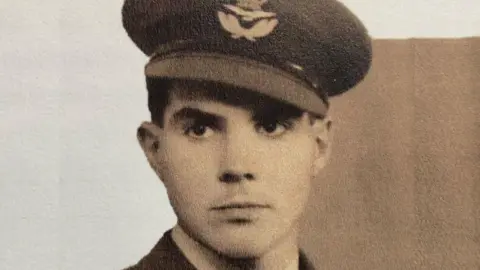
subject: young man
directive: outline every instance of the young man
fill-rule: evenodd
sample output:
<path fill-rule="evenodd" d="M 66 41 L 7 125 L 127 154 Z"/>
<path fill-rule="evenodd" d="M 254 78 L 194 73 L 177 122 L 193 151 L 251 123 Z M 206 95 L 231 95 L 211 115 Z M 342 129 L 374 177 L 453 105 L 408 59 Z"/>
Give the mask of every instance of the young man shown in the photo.
<path fill-rule="evenodd" d="M 150 253 L 128 269 L 314 269 L 298 246 L 299 221 L 307 202 L 311 183 L 328 160 L 331 143 L 331 121 L 328 114 L 329 98 L 351 89 L 362 80 L 370 68 L 371 58 L 370 39 L 361 22 L 341 4 L 334 0 L 288 1 L 245 0 L 241 1 L 147 0 L 126 0 L 123 9 L 123 21 L 125 29 L 134 42 L 150 59 L 145 69 L 151 116 L 151 121 L 143 123 L 138 130 L 138 139 L 148 161 L 165 186 L 178 221 L 174 228 L 166 232 Z"/>

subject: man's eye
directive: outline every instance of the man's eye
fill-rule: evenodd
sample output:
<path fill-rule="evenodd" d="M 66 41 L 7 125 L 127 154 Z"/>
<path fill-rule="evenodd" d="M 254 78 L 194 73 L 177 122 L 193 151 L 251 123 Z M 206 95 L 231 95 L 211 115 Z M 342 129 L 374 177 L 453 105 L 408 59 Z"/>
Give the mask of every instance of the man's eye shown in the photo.
<path fill-rule="evenodd" d="M 191 137 L 198 138 L 205 138 L 210 136 L 213 134 L 213 130 L 209 127 L 205 125 L 197 124 L 198 125 L 193 125 L 189 127 L 185 130 L 185 134 Z"/>
<path fill-rule="evenodd" d="M 261 123 L 257 125 L 257 128 L 260 133 L 263 133 L 268 136 L 273 137 L 281 135 L 291 126 L 287 123 L 282 123 L 275 121 L 271 121 L 273 122 L 267 122 Z"/>

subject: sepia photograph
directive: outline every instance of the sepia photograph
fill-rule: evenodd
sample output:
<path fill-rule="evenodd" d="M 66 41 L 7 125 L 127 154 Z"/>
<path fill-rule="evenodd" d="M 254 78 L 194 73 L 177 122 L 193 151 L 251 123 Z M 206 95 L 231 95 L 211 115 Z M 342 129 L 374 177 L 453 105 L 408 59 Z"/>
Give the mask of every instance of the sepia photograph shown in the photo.
<path fill-rule="evenodd" d="M 172 0 L 57 1 L 0 3 L 0 254 L 0 269 L 210 270 L 431 269 L 480 270 L 480 3 L 472 0 L 381 0 Z"/>

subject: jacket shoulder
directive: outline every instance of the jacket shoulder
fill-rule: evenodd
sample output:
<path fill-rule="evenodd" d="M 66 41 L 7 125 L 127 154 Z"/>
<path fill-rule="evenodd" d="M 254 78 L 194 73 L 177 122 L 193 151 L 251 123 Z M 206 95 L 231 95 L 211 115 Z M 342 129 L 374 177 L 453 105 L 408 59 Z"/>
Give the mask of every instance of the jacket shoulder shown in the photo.
<path fill-rule="evenodd" d="M 193 266 L 186 258 L 174 242 L 171 236 L 171 230 L 168 230 L 163 236 L 155 246 L 150 252 L 150 253 L 143 257 L 137 264 L 129 266 L 122 270 L 196 270 Z"/>

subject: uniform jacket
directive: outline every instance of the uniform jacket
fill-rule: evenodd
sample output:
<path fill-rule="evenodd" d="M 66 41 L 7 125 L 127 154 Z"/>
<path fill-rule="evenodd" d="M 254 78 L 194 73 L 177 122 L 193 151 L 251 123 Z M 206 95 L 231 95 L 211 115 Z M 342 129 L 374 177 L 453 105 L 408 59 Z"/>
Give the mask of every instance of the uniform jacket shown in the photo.
<path fill-rule="evenodd" d="M 165 232 L 163 236 L 149 253 L 145 256 L 135 265 L 129 267 L 123 270 L 197 270 L 187 259 L 180 250 L 173 240 L 171 234 L 171 229 L 170 231 Z M 302 251 L 300 251 L 299 260 L 299 270 L 314 270 L 313 265 L 308 260 Z"/>

